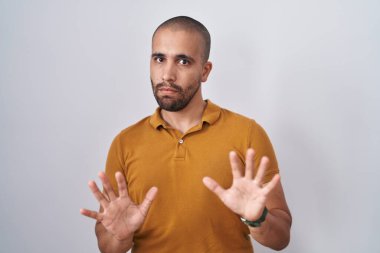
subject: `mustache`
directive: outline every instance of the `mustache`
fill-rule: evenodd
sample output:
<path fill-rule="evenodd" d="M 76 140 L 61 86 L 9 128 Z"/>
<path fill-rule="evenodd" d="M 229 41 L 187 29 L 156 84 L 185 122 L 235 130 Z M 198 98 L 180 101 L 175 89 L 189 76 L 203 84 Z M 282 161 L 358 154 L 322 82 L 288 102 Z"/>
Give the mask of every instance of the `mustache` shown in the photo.
<path fill-rule="evenodd" d="M 170 83 L 160 82 L 162 83 L 158 83 L 155 87 L 155 89 L 166 88 L 164 87 L 169 88 L 170 88 L 179 92 L 182 92 L 183 91 L 182 87 L 174 83 Z"/>

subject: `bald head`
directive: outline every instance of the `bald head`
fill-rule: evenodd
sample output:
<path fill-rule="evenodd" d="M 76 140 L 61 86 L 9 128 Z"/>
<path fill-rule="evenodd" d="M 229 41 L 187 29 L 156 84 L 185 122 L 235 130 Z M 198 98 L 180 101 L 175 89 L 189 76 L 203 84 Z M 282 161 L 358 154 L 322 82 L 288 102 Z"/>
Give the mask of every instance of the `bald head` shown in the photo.
<path fill-rule="evenodd" d="M 210 51 L 211 41 L 210 35 L 206 27 L 198 21 L 192 18 L 185 16 L 178 16 L 170 19 L 164 22 L 160 25 L 158 27 L 155 31 L 152 37 L 152 41 L 154 39 L 155 35 L 159 30 L 164 29 L 168 29 L 176 31 L 177 30 L 182 30 L 188 32 L 194 32 L 200 35 L 202 42 L 203 51 L 202 58 L 204 62 L 207 62 L 209 58 Z"/>

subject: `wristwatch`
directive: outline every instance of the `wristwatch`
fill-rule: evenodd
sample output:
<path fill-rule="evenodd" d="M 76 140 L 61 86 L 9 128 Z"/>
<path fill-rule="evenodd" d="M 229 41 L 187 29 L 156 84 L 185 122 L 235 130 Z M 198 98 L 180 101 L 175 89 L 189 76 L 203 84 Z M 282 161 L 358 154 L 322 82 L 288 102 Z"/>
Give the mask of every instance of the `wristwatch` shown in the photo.
<path fill-rule="evenodd" d="M 241 221 L 247 225 L 251 227 L 260 227 L 262 222 L 264 222 L 267 214 L 268 213 L 268 209 L 265 207 L 261 216 L 258 220 L 252 221 L 250 221 L 242 217 L 240 217 Z"/>

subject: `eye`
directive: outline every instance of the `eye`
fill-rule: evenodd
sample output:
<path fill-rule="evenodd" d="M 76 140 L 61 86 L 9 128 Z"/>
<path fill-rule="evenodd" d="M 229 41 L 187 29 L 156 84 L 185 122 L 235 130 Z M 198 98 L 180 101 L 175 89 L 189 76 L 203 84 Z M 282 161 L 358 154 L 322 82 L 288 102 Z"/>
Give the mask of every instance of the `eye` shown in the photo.
<path fill-rule="evenodd" d="M 189 60 L 185 59 L 180 59 L 179 62 L 179 64 L 184 65 L 189 65 L 190 64 Z"/>
<path fill-rule="evenodd" d="M 162 63 L 164 60 L 164 58 L 162 57 L 154 57 L 154 59 L 153 60 L 158 63 Z"/>

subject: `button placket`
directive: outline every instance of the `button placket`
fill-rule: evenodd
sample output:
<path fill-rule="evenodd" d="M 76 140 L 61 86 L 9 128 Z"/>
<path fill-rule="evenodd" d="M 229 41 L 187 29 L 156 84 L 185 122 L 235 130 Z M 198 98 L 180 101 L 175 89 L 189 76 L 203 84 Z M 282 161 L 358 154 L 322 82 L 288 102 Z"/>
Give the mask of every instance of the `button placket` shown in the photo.
<path fill-rule="evenodd" d="M 177 139 L 176 150 L 174 155 L 174 159 L 178 161 L 184 161 L 186 156 L 186 145 L 184 145 L 184 135 L 180 136 L 179 135 Z"/>

